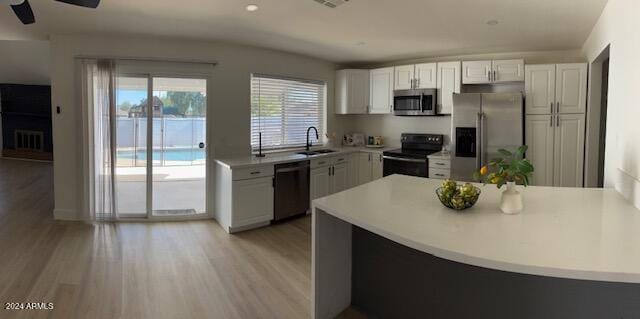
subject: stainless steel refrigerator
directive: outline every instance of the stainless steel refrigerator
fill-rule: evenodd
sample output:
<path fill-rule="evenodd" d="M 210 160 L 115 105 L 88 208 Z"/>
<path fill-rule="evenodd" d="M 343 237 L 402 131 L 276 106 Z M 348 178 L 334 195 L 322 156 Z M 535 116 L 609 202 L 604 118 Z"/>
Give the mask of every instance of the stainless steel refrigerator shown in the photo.
<path fill-rule="evenodd" d="M 454 94 L 453 99 L 451 151 L 452 155 L 451 164 L 451 178 L 460 181 L 473 181 L 473 173 L 489 162 L 493 158 L 498 156 L 498 150 L 502 148 L 513 151 L 524 143 L 523 114 L 523 97 L 521 93 L 464 93 L 462 94 Z"/>

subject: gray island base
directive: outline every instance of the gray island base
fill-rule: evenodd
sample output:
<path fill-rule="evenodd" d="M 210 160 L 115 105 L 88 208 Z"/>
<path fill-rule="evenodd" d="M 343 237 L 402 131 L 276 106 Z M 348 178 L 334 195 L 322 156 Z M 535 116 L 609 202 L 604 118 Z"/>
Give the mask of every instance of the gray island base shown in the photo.
<path fill-rule="evenodd" d="M 438 181 L 395 175 L 314 201 L 312 248 L 312 318 L 333 318 L 352 306 L 371 318 L 520 318 L 640 318 L 640 212 L 612 190 L 528 188 L 525 194 L 525 212 L 515 216 L 502 215 L 496 209 L 499 196 L 498 189 L 483 188 L 484 199 L 466 213 L 453 213 L 428 196 L 439 185 Z"/>

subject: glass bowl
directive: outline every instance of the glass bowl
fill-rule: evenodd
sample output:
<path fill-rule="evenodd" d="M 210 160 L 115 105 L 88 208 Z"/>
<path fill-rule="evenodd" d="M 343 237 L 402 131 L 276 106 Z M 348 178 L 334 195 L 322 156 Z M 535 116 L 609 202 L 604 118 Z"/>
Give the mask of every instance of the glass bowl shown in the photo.
<path fill-rule="evenodd" d="M 447 207 L 456 210 L 463 210 L 474 206 L 477 201 L 479 197 L 481 192 L 479 188 L 473 185 L 474 190 L 469 194 L 464 195 L 459 193 L 458 188 L 454 191 L 446 191 L 444 187 L 439 187 L 436 191 L 437 196 L 442 204 Z"/>

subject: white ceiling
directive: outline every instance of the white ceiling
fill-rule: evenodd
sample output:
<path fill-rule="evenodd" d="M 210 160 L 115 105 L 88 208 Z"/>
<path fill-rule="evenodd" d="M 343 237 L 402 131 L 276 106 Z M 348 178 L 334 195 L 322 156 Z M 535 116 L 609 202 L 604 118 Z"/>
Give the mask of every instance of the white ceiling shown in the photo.
<path fill-rule="evenodd" d="M 377 62 L 439 55 L 468 54 L 492 52 L 577 49 L 581 47 L 608 0 L 352 0 L 334 9 L 326 7 L 311 0 L 103 0 L 98 10 L 85 9 L 48 0 L 30 0 L 38 22 L 30 26 L 22 26 L 8 7 L 0 8 L 0 39 L 46 39 L 52 33 L 128 33 L 199 39 L 221 40 L 254 45 L 294 52 L 338 62 Z M 246 12 L 245 5 L 255 2 L 261 8 L 255 12 Z M 485 22 L 496 19 L 501 23 L 490 27 Z"/>

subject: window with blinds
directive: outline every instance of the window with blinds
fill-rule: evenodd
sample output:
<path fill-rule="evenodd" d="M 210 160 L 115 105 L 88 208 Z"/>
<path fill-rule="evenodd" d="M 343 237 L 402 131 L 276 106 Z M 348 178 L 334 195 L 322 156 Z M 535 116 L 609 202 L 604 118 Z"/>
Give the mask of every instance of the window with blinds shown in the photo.
<path fill-rule="evenodd" d="M 262 146 L 263 150 L 291 148 L 305 146 L 306 142 L 306 132 L 308 127 L 313 126 L 317 128 L 322 140 L 323 134 L 323 115 L 325 107 L 325 83 L 320 81 L 294 79 L 258 74 L 253 74 L 251 78 L 251 145 L 254 150 L 258 150 L 259 140 L 259 133 L 262 133 Z M 315 132 L 312 132 L 311 140 L 315 143 Z"/>

